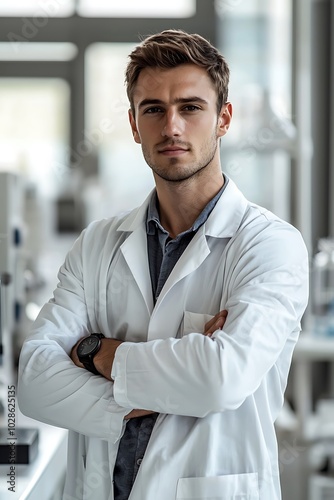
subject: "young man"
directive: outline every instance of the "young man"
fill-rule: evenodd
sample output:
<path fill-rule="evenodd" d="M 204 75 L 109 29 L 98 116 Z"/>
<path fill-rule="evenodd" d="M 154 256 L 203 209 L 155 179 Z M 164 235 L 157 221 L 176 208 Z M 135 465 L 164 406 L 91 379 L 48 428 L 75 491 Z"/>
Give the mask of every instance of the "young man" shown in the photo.
<path fill-rule="evenodd" d="M 147 164 L 152 170 L 156 186 L 142 206 L 127 215 L 93 223 L 79 237 L 59 273 L 59 283 L 52 300 L 44 306 L 22 350 L 20 364 L 19 403 L 22 411 L 32 417 L 70 430 L 68 468 L 64 499 L 135 500 L 212 499 L 280 500 L 278 459 L 274 422 L 281 408 L 293 350 L 300 330 L 300 321 L 307 303 L 308 287 L 307 253 L 299 232 L 266 210 L 248 202 L 221 170 L 218 144 L 230 126 L 232 107 L 227 98 L 229 70 L 224 59 L 212 45 L 200 36 L 168 30 L 147 39 L 131 53 L 126 75 L 127 89 L 131 107 L 129 117 L 134 139 L 140 145 Z"/>

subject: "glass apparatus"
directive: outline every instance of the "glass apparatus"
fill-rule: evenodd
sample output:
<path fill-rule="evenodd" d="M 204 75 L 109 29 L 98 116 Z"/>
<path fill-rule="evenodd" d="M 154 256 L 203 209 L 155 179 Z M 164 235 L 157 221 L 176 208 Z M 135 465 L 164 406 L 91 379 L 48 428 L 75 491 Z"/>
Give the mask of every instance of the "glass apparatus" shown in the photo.
<path fill-rule="evenodd" d="M 314 257 L 313 264 L 312 306 L 314 317 L 314 329 L 317 334 L 334 337 L 334 238 L 324 238 L 319 240 L 318 247 L 318 252 Z"/>

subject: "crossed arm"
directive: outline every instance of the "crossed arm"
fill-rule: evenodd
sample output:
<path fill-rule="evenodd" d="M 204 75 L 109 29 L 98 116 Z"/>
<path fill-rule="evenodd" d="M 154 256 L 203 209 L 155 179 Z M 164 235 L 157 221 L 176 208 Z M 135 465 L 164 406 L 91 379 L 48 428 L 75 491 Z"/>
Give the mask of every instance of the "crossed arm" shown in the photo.
<path fill-rule="evenodd" d="M 114 360 L 117 348 L 123 342 L 119 340 L 110 338 L 103 338 L 101 348 L 94 358 L 94 364 L 99 373 L 108 380 L 112 381 L 111 374 Z M 203 334 L 206 336 L 211 336 L 217 330 L 223 328 L 227 315 L 227 311 L 223 310 L 216 314 L 210 321 L 206 323 Z M 77 353 L 77 347 L 82 339 L 80 339 L 73 347 L 71 351 L 71 358 L 75 365 L 84 369 L 84 365 L 79 361 Z M 135 409 L 125 416 L 126 421 L 128 419 L 146 415 L 154 412 L 146 410 Z"/>

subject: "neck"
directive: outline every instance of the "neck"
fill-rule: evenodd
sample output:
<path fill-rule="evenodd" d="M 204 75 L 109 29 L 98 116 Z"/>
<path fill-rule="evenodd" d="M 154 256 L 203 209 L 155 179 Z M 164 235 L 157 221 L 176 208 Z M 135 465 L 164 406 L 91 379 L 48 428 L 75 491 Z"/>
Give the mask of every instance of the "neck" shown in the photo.
<path fill-rule="evenodd" d="M 169 233 L 172 238 L 192 227 L 192 226 L 208 202 L 217 194 L 224 184 L 224 178 L 220 170 L 216 175 L 212 175 L 209 179 L 195 179 L 191 178 L 181 182 L 166 182 L 156 178 L 156 186 L 160 212 L 160 221 L 162 225 Z"/>

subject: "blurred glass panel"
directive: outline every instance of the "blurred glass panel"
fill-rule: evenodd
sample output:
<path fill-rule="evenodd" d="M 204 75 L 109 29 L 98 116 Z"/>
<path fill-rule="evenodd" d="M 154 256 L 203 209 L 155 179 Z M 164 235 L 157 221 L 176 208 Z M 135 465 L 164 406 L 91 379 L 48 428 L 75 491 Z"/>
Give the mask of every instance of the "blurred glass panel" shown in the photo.
<path fill-rule="evenodd" d="M 14 43 L 4 42 L 0 42 L 0 60 L 5 61 L 66 61 L 74 59 L 78 53 L 78 49 L 76 45 L 72 43 L 62 42 L 64 43 L 50 42 L 18 42 Z"/>
<path fill-rule="evenodd" d="M 136 44 L 122 43 L 113 43 L 109 44 L 94 44 L 87 49 L 86 58 L 86 111 L 85 136 L 94 148 L 97 165 L 97 176 L 89 179 L 84 193 L 87 221 L 98 218 L 135 207 L 142 202 L 153 185 L 153 177 L 150 169 L 143 160 L 140 146 L 134 142 L 128 119 L 129 104 L 124 85 L 124 74 L 128 55 Z"/>
<path fill-rule="evenodd" d="M 118 2 L 107 2 L 104 0 L 79 0 L 77 10 L 79 15 L 95 17 L 154 17 L 190 17 L 194 15 L 196 11 L 196 0 L 168 0 L 168 2 L 152 2 L 152 0 L 125 0 Z"/>
<path fill-rule="evenodd" d="M 69 85 L 61 79 L 6 78 L 0 78 L 0 148 L 1 152 L 0 165 L 1 170 L 12 170 L 23 174 L 29 183 L 35 185 L 41 194 L 52 197 L 57 194 L 58 187 L 63 183 L 68 174 L 67 161 L 69 134 L 69 102 L 70 94 Z"/>
<path fill-rule="evenodd" d="M 41 24 L 41 18 L 54 17 L 65 17 L 73 15 L 75 10 L 75 0 L 5 0 L 0 2 L 0 15 L 3 16 L 14 16 L 13 17 L 28 16 L 38 17 L 38 23 Z"/>
<path fill-rule="evenodd" d="M 288 220 L 290 216 L 290 168 L 295 149 L 296 131 L 292 121 L 292 0 L 250 0 L 246 2 L 232 2 L 228 0 L 215 0 L 216 10 L 219 17 L 219 42 L 221 50 L 229 64 L 231 72 L 229 97 L 234 107 L 234 117 L 229 132 L 222 142 L 222 159 L 224 171 L 235 180 L 246 196 L 256 202 L 265 206 Z M 274 194 L 279 190 L 281 198 Z"/>

